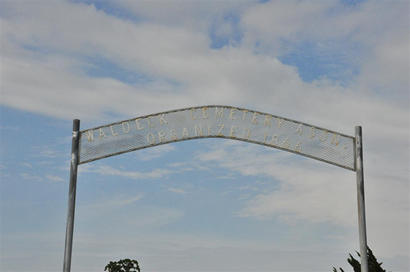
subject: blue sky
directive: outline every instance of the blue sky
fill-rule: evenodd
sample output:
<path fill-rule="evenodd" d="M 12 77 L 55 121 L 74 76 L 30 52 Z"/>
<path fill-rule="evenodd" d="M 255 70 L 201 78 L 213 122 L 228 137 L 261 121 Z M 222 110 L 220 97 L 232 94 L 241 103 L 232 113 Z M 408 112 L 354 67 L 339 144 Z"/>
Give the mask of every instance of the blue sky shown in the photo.
<path fill-rule="evenodd" d="M 83 129 L 157 112 L 198 105 L 225 104 L 267 112 L 353 135 L 355 125 L 363 125 L 364 141 L 368 242 L 387 270 L 410 271 L 409 164 L 410 159 L 409 78 L 409 1 L 403 1 L 122 1 L 6 1 L 0 2 L 1 51 L 0 70 L 0 271 L 58 271 L 62 269 L 67 201 L 72 119 L 79 118 Z M 274 149 L 222 139 L 202 139 L 171 144 L 129 153 L 82 165 L 79 170 L 72 271 L 101 271 L 110 260 L 128 257 L 138 259 L 144 271 L 277 271 L 331 271 L 332 265 L 347 268 L 346 256 L 359 248 L 358 239 L 355 176 L 353 172 Z"/>

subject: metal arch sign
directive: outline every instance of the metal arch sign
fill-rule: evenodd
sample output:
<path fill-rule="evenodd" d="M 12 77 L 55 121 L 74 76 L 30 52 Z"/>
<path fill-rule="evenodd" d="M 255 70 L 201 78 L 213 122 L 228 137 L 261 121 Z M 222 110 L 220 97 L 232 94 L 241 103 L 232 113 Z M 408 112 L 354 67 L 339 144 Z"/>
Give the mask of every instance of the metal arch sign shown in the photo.
<path fill-rule="evenodd" d="M 362 159 L 362 142 L 361 127 L 356 127 L 356 132 L 354 137 L 337 132 L 300 122 L 266 113 L 228 106 L 212 105 L 208 106 L 192 107 L 143 116 L 80 131 L 79 126 L 80 121 L 76 119 L 73 123 L 72 156 L 70 171 L 70 179 L 66 236 L 63 272 L 71 271 L 71 260 L 77 174 L 78 165 L 120 154 L 136 150 L 179 141 L 202 138 L 224 138 L 243 141 L 262 145 L 283 150 L 338 166 L 356 172 L 357 178 L 357 184 L 360 248 L 362 261 L 361 265 L 362 271 L 368 272 L 367 257 L 367 250 Z"/>
<path fill-rule="evenodd" d="M 203 106 L 182 109 L 154 114 L 140 117 L 85 130 L 80 132 L 80 148 L 79 160 L 80 164 L 131 151 L 163 144 L 199 138 L 225 138 L 244 141 L 263 145 L 284 150 L 312 158 L 355 171 L 354 160 L 354 137 L 274 115 L 245 109 L 227 106 Z"/>

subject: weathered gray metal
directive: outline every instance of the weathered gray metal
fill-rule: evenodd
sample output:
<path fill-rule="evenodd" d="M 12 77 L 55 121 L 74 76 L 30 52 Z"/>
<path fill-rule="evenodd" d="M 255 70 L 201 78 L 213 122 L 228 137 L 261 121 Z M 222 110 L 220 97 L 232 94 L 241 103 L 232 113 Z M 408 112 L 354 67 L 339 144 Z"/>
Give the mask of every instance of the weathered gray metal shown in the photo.
<path fill-rule="evenodd" d="M 364 185 L 363 162 L 362 134 L 362 130 L 361 126 L 355 126 L 355 153 L 357 185 L 357 192 L 358 212 L 359 234 L 360 245 L 361 265 L 361 272 L 368 272 L 367 244 L 366 224 L 365 211 L 365 202 Z"/>
<path fill-rule="evenodd" d="M 228 138 L 267 146 L 298 154 L 354 171 L 357 175 L 357 190 L 359 231 L 361 258 L 361 272 L 368 272 L 364 188 L 362 139 L 362 131 L 360 126 L 355 127 L 355 137 L 354 137 L 293 120 L 265 113 L 234 107 L 213 105 L 209 106 L 194 107 L 164 112 L 126 120 L 90 129 L 79 131 L 80 123 L 77 119 L 73 121 L 72 155 L 70 171 L 70 177 L 67 222 L 63 272 L 70 272 L 73 236 L 77 173 L 78 165 L 100 159 L 140 149 L 173 142 L 202 138 Z"/>
<path fill-rule="evenodd" d="M 140 149 L 173 142 L 202 138 L 225 138 L 239 140 L 254 143 L 287 151 L 322 161 L 354 171 L 354 137 L 293 120 L 265 113 L 235 107 L 211 105 L 174 110 L 140 117 L 122 121 L 86 130 L 80 132 L 80 164 Z"/>
<path fill-rule="evenodd" d="M 74 222 L 75 208 L 76 190 L 77 176 L 77 172 L 79 159 L 79 136 L 80 120 L 76 119 L 73 121 L 72 144 L 71 156 L 70 171 L 70 179 L 68 199 L 68 205 L 67 220 L 65 242 L 64 260 L 63 267 L 63 272 L 70 272 L 71 268 L 72 245 L 73 241 L 73 234 Z"/>

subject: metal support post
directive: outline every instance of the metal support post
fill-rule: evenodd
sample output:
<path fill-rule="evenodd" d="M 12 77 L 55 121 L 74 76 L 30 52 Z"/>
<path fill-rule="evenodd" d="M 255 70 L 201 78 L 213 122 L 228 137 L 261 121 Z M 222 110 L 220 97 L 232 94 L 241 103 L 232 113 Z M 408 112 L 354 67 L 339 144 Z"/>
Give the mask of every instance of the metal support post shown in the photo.
<path fill-rule="evenodd" d="M 364 183 L 363 166 L 363 159 L 362 136 L 362 130 L 361 126 L 355 126 L 355 155 L 357 183 L 357 190 L 358 212 L 359 234 L 360 244 L 361 266 L 361 272 L 368 272 L 367 242 L 366 228 L 365 207 Z"/>
<path fill-rule="evenodd" d="M 71 268 L 72 245 L 73 239 L 74 218 L 75 210 L 76 189 L 77 177 L 77 173 L 79 157 L 79 136 L 80 120 L 76 119 L 73 122 L 72 148 L 71 154 L 70 175 L 70 179 L 68 199 L 68 205 L 67 222 L 66 229 L 65 246 L 64 257 L 63 272 L 70 272 Z"/>

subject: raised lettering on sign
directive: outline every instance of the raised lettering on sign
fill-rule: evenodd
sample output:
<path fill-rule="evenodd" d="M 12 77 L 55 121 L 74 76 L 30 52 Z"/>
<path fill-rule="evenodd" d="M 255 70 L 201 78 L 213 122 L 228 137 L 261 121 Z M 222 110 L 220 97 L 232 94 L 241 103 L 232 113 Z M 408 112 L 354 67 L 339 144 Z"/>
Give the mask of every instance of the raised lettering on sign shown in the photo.
<path fill-rule="evenodd" d="M 169 123 L 165 120 L 165 114 L 161 114 L 159 117 L 160 125 L 167 124 Z"/>
<path fill-rule="evenodd" d="M 272 125 L 272 116 L 268 115 L 265 115 L 264 125 L 267 127 L 271 127 Z"/>
<path fill-rule="evenodd" d="M 215 110 L 215 115 L 218 120 L 218 118 L 221 119 L 223 118 L 224 111 L 224 108 L 220 108 L 216 107 Z"/>
<path fill-rule="evenodd" d="M 252 116 L 251 123 L 257 125 L 258 123 L 257 117 L 258 117 L 256 112 L 254 112 Z"/>
<path fill-rule="evenodd" d="M 104 131 L 103 128 L 100 128 L 99 131 L 99 138 L 104 138 L 106 136 Z"/>
<path fill-rule="evenodd" d="M 174 129 L 170 129 L 170 137 L 172 141 L 174 141 L 178 140 L 177 133 L 176 135 L 176 130 Z"/>
<path fill-rule="evenodd" d="M 203 136 L 203 132 L 202 127 L 201 125 L 195 125 L 194 129 L 195 131 L 195 135 L 198 136 L 202 137 Z"/>
<path fill-rule="evenodd" d="M 218 124 L 218 129 L 219 127 L 217 135 L 220 136 L 224 136 L 222 132 L 224 128 L 225 125 L 223 124 Z"/>
<path fill-rule="evenodd" d="M 127 132 L 128 134 L 130 130 L 130 126 L 128 121 L 124 122 L 122 122 L 122 127 L 123 133 L 127 134 Z"/>
<path fill-rule="evenodd" d="M 241 140 L 277 148 L 320 160 L 353 170 L 354 166 L 354 144 L 353 137 L 269 114 L 227 106 L 201 106 L 140 117 L 86 130 L 80 132 L 80 163 L 83 163 L 134 150 L 172 142 L 205 137 L 220 137 Z"/>
<path fill-rule="evenodd" d="M 203 107 L 202 110 L 202 118 L 204 119 L 208 119 L 208 108 L 207 107 Z"/>
<path fill-rule="evenodd" d="M 87 139 L 90 143 L 91 142 L 94 140 L 94 130 L 88 130 L 87 132 L 86 130 Z"/>
<path fill-rule="evenodd" d="M 112 136 L 118 136 L 118 133 L 116 133 L 113 127 L 114 126 L 110 126 L 110 128 Z"/>
<path fill-rule="evenodd" d="M 189 133 L 188 129 L 184 127 L 182 130 L 182 138 L 188 138 L 189 137 Z"/>
<path fill-rule="evenodd" d="M 135 119 L 136 126 L 137 130 L 142 130 L 145 128 L 141 126 L 140 121 L 139 119 Z"/>

